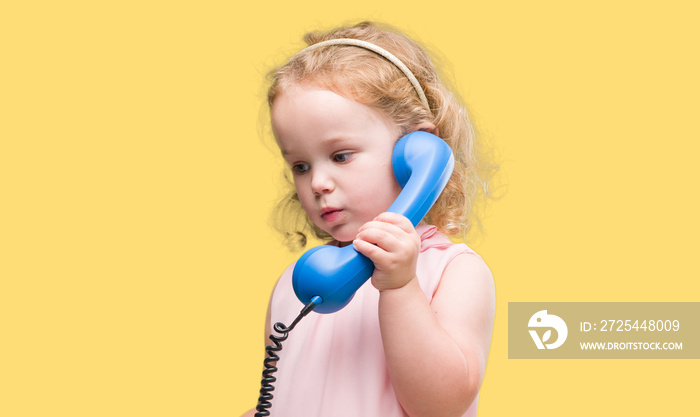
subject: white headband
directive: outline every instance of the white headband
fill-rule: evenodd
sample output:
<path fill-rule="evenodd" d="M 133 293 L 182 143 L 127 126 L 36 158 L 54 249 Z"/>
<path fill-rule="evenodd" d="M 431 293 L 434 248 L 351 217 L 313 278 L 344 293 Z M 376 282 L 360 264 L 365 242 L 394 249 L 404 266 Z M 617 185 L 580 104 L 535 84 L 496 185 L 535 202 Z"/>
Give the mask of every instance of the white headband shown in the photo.
<path fill-rule="evenodd" d="M 332 39 L 314 44 L 298 52 L 299 53 L 316 49 L 323 46 L 332 45 L 350 45 L 360 47 L 374 52 L 382 56 L 388 60 L 401 70 L 410 81 L 424 106 L 430 111 L 430 107 L 424 92 L 420 84 L 414 75 L 402 61 L 386 50 L 369 42 L 361 40 L 346 38 L 342 38 L 338 39 Z"/>

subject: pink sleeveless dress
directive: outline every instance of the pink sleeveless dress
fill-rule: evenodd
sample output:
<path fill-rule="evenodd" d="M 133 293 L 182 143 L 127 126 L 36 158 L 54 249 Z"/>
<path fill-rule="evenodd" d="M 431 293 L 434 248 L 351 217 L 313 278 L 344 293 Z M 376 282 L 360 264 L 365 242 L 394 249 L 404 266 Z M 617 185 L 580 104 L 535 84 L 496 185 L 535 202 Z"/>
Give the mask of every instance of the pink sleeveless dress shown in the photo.
<path fill-rule="evenodd" d="M 368 280 L 357 292 L 349 304 L 338 312 L 330 314 L 310 313 L 291 331 L 280 352 L 271 412 L 273 417 L 326 417 L 401 417 L 406 416 L 395 394 L 388 375 L 378 321 L 378 305 L 379 293 Z M 415 229 L 421 238 L 421 248 L 417 263 L 417 275 L 421 287 L 427 299 L 431 300 L 439 284 L 442 273 L 450 261 L 459 254 L 478 255 L 464 244 L 454 244 L 434 226 L 420 225 Z M 292 287 L 293 263 L 285 271 L 278 282 L 272 296 L 270 315 L 272 324 L 279 322 L 290 325 L 303 306 L 294 293 Z M 464 416 L 476 416 L 478 396 Z"/>

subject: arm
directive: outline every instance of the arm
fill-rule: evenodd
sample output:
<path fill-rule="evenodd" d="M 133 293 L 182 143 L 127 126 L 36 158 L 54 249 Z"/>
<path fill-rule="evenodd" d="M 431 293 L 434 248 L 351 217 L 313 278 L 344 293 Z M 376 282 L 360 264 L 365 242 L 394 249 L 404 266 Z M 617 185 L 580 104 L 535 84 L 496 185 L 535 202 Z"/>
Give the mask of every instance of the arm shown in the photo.
<path fill-rule="evenodd" d="M 400 403 L 410 416 L 461 416 L 475 399 L 482 381 L 489 349 L 495 309 L 495 294 L 492 276 L 487 266 L 479 257 L 471 255 L 458 255 L 446 268 L 432 303 L 428 303 L 415 276 L 415 261 L 421 244 L 412 225 L 390 213 L 385 213 L 361 228 L 355 247 L 375 262 L 376 269 L 371 282 L 380 290 L 379 319 L 390 378 Z"/>
<path fill-rule="evenodd" d="M 379 318 L 390 377 L 400 402 L 410 416 L 443 416 L 462 415 L 476 397 L 484 374 L 492 331 L 495 303 L 492 277 L 489 270 L 479 257 L 468 255 L 459 255 L 448 266 L 444 272 L 441 283 L 431 305 L 427 301 L 415 278 L 403 287 L 381 292 L 379 305 Z"/>

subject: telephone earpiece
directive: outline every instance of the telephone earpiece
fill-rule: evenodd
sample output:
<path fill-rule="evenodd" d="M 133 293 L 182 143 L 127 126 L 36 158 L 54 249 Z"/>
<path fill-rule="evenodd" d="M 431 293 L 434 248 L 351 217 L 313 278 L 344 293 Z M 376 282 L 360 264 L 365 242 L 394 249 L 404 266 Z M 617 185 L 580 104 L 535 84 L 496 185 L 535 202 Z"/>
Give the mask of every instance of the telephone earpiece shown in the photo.
<path fill-rule="evenodd" d="M 428 132 L 416 131 L 401 138 L 395 145 L 392 156 L 392 166 L 394 174 L 402 190 L 397 198 L 387 211 L 403 215 L 411 221 L 414 227 L 420 222 L 437 200 L 452 174 L 454 166 L 454 159 L 451 149 L 442 139 Z M 354 294 L 373 273 L 374 265 L 371 260 L 358 252 L 351 245 L 340 248 L 332 246 L 324 245 L 310 249 L 303 254 L 294 267 L 292 280 L 295 293 L 301 302 L 305 304 L 312 302 L 318 306 L 314 310 L 321 313 L 332 313 L 341 309 L 350 302 Z"/>

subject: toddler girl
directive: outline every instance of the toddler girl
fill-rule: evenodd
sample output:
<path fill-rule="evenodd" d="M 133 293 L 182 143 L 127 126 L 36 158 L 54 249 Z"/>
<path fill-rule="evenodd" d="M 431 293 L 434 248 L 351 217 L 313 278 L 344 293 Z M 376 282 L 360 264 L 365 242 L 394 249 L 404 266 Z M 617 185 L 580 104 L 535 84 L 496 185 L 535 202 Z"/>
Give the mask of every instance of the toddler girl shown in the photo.
<path fill-rule="evenodd" d="M 484 261 L 464 244 L 454 244 L 444 235 L 465 232 L 474 198 L 486 189 L 489 170 L 478 154 L 470 123 L 456 97 L 444 86 L 426 52 L 412 40 L 392 29 L 365 22 L 356 25 L 304 36 L 309 46 L 271 73 L 272 81 L 268 94 L 273 133 L 293 178 L 294 190 L 281 206 L 285 218 L 293 218 L 296 209 L 305 211 L 307 227 L 287 233 L 305 243 L 308 232 L 337 246 L 351 245 L 374 262 L 375 271 L 346 307 L 333 314 L 310 313 L 290 333 L 280 354 L 271 411 L 272 416 L 354 416 L 475 416 L 478 392 L 485 371 L 494 317 L 495 302 L 493 278 Z M 416 129 L 431 132 L 449 144 L 455 154 L 455 170 L 444 191 L 423 222 L 414 228 L 408 218 L 386 211 L 401 191 L 392 172 L 391 157 L 395 142 Z M 266 336 L 270 335 L 272 322 L 291 323 L 303 306 L 292 291 L 292 264 L 284 271 L 273 292 L 268 311 Z"/>

